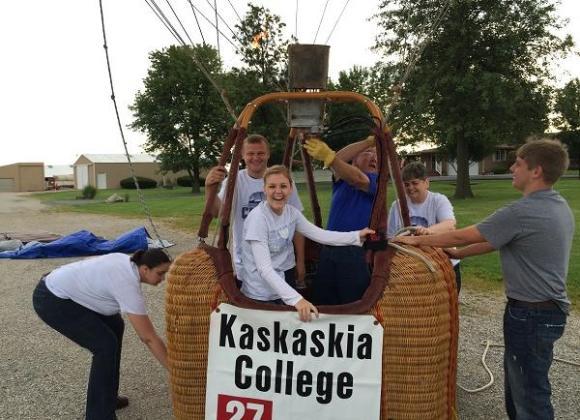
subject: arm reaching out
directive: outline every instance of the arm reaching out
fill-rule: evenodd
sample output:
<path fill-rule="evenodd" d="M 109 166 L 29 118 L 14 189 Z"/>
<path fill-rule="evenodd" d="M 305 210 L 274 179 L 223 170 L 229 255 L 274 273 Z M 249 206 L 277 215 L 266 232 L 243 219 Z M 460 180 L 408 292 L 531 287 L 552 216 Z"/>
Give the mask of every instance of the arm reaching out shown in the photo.
<path fill-rule="evenodd" d="M 165 344 L 161 338 L 157 334 L 152 324 L 148 315 L 140 315 L 127 313 L 127 315 L 129 320 L 142 342 L 148 347 L 150 351 L 157 359 L 161 363 L 163 367 L 168 368 L 167 359 L 167 352 Z"/>

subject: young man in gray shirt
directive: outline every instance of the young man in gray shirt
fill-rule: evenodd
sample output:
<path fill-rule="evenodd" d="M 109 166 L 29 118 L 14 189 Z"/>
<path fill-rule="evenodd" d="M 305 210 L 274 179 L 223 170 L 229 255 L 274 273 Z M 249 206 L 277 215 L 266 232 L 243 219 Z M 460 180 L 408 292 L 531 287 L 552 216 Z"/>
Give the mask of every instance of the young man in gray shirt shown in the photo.
<path fill-rule="evenodd" d="M 539 419 L 554 419 L 554 414 L 551 402 L 551 388 L 548 375 L 553 357 L 553 343 L 563 335 L 570 303 L 566 293 L 566 281 L 575 221 L 569 206 L 559 193 L 552 189 L 553 185 L 567 169 L 569 161 L 567 152 L 559 141 L 543 139 L 526 143 L 518 149 L 516 161 L 510 168 L 513 175 L 512 185 L 524 194 L 521 199 L 499 210 L 478 224 L 462 229 L 434 235 L 394 238 L 395 242 L 418 246 L 449 247 L 467 245 L 463 248 L 445 250 L 451 257 L 457 259 L 499 250 L 506 293 L 508 300 L 504 315 L 504 339 L 505 347 L 504 360 L 506 409 L 510 420 Z"/>

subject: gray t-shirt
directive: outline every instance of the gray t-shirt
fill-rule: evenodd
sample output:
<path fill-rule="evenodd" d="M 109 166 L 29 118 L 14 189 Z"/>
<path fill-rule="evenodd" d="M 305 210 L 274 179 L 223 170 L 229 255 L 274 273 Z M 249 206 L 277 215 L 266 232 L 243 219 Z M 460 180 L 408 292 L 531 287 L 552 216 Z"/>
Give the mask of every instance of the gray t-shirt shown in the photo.
<path fill-rule="evenodd" d="M 477 225 L 477 229 L 494 248 L 499 250 L 507 297 L 528 302 L 555 300 L 564 312 L 568 313 L 570 303 L 566 293 L 566 279 L 575 224 L 572 213 L 565 199 L 556 191 L 549 189 L 534 192 L 507 206 L 500 209 Z"/>

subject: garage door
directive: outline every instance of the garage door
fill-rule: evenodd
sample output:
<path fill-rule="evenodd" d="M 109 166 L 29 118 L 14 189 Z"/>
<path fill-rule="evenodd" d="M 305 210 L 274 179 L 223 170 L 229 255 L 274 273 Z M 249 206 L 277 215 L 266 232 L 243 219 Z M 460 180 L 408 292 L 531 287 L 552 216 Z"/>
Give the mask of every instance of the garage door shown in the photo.
<path fill-rule="evenodd" d="M 13 192 L 14 190 L 14 179 L 12 178 L 0 178 L 0 192 Z"/>
<path fill-rule="evenodd" d="M 88 185 L 88 165 L 77 165 L 76 168 L 76 187 L 77 189 L 82 190 L 84 187 Z"/>

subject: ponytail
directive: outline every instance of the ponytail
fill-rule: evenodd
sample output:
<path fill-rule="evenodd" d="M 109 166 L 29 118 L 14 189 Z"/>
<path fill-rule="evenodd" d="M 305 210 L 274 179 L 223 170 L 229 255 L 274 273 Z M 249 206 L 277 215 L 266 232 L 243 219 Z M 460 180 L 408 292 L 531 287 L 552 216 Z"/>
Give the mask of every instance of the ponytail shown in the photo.
<path fill-rule="evenodd" d="M 170 263 L 171 261 L 170 257 L 168 256 L 166 252 L 159 248 L 151 248 L 153 249 L 142 250 L 138 250 L 131 256 L 130 261 L 134 262 L 138 266 L 144 265 L 151 269 L 165 263 Z"/>

